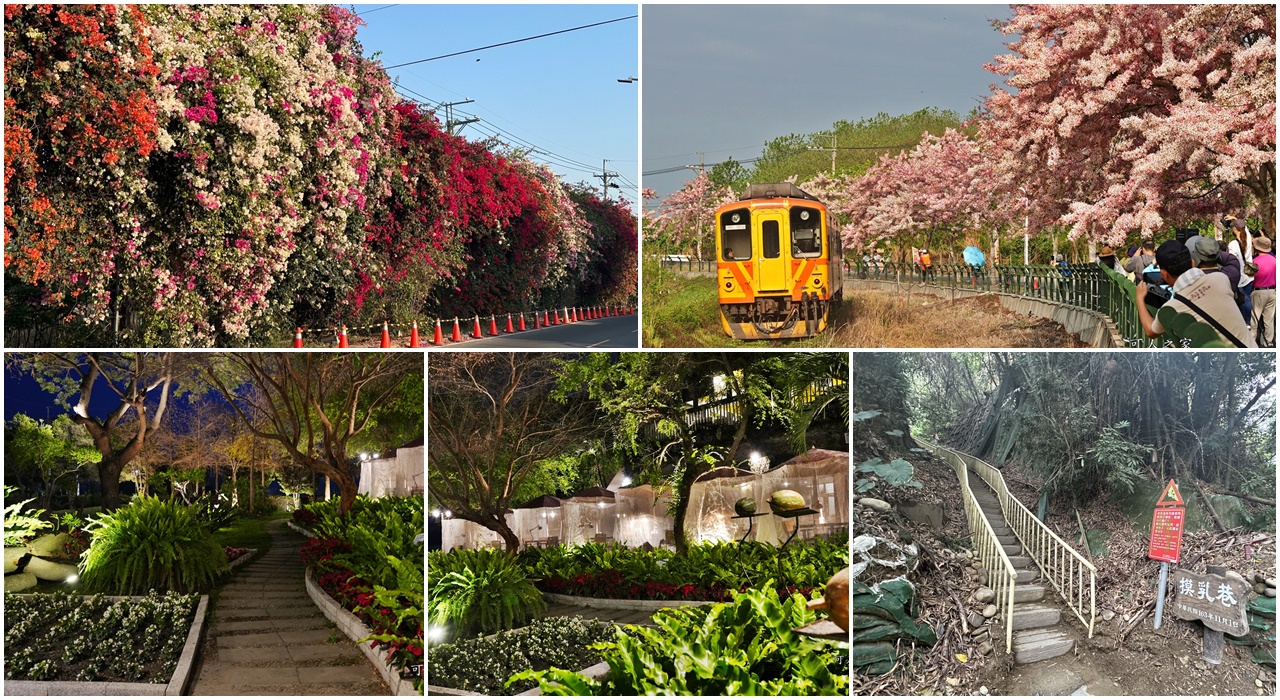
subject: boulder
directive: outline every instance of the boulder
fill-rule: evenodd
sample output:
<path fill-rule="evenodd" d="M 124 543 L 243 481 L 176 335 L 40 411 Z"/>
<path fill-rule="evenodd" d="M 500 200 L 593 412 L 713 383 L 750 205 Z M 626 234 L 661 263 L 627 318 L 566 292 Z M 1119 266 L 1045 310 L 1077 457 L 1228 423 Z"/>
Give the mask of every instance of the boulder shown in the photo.
<path fill-rule="evenodd" d="M 22 558 L 28 554 L 26 547 L 4 547 L 4 573 L 8 574 L 18 570 Z"/>
<path fill-rule="evenodd" d="M 973 594 L 975 600 L 981 603 L 990 603 L 994 601 L 996 593 L 992 589 L 985 587 L 980 587 Z"/>
<path fill-rule="evenodd" d="M 972 627 L 980 627 L 985 624 L 986 618 L 978 613 L 974 612 L 969 614 L 967 617 L 968 624 Z"/>
<path fill-rule="evenodd" d="M 1275 598 L 1277 592 L 1274 587 L 1266 587 L 1263 592 L 1263 595 L 1270 598 Z"/>
<path fill-rule="evenodd" d="M 33 588 L 37 585 L 37 579 L 34 574 L 26 573 L 19 573 L 10 575 L 4 577 L 6 593 L 15 593 L 24 591 Z"/>
<path fill-rule="evenodd" d="M 1110 621 L 1115 618 L 1116 613 L 1109 609 L 1104 609 L 1101 615 L 1104 621 Z"/>
<path fill-rule="evenodd" d="M 867 497 L 863 497 L 859 503 L 861 505 L 879 513 L 887 513 L 893 508 L 888 502 L 878 499 Z"/>
<path fill-rule="evenodd" d="M 1267 587 L 1264 583 L 1259 582 L 1254 584 L 1253 589 L 1255 593 L 1259 594 L 1263 594 Z"/>
<path fill-rule="evenodd" d="M 993 645 L 990 641 L 986 641 L 981 644 L 978 648 L 978 654 L 983 655 L 988 655 L 992 653 L 994 649 Z"/>
<path fill-rule="evenodd" d="M 68 533 L 59 533 L 55 534 L 47 534 L 36 538 L 27 545 L 28 550 L 37 557 L 52 558 L 58 558 L 62 557 L 62 550 L 69 537 Z"/>
<path fill-rule="evenodd" d="M 991 604 L 986 606 L 982 612 L 983 618 L 991 618 L 995 616 L 999 611 L 996 605 Z"/>
<path fill-rule="evenodd" d="M 26 566 L 25 571 L 34 575 L 41 580 L 61 582 L 73 576 L 78 574 L 78 568 L 73 565 L 47 561 L 38 557 L 33 557 Z"/>
<path fill-rule="evenodd" d="M 897 504 L 897 510 L 910 521 L 936 529 L 942 528 L 945 523 L 945 515 L 942 507 L 936 504 L 913 501 L 904 501 Z"/>

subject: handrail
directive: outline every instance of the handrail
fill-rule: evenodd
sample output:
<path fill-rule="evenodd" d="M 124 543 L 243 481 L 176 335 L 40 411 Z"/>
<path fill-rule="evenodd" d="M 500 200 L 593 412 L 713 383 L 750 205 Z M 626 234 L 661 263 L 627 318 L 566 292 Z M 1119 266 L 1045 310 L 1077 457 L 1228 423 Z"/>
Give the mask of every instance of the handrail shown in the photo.
<path fill-rule="evenodd" d="M 984 514 L 969 485 L 967 468 L 962 458 L 951 452 L 917 437 L 917 442 L 932 450 L 936 454 L 940 453 L 953 466 L 960 484 L 965 513 L 975 550 L 988 576 L 987 584 L 993 591 L 1005 624 L 1006 652 L 1011 652 L 1014 611 L 1014 601 L 1017 573 L 989 521 Z"/>
<path fill-rule="evenodd" d="M 976 457 L 948 449 L 963 460 L 971 460 L 971 467 L 995 492 L 1001 504 L 1002 513 L 1027 553 L 1032 558 L 1072 611 L 1088 629 L 1088 637 L 1092 638 L 1096 613 L 1096 567 L 1037 518 L 1024 504 L 1011 494 L 1000 470 Z M 1085 572 L 1088 572 L 1088 616 L 1085 615 Z"/>

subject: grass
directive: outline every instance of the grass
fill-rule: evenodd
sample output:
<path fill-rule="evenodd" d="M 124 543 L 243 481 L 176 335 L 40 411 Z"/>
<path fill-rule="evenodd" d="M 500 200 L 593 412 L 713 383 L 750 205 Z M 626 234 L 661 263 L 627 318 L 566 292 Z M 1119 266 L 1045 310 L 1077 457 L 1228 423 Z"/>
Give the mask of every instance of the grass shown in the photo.
<path fill-rule="evenodd" d="M 721 331 L 714 277 L 704 276 L 687 277 L 664 270 L 659 283 L 650 284 L 650 268 L 646 268 L 643 327 L 643 340 L 645 347 L 789 347 L 913 348 L 988 347 L 1078 347 L 1061 325 L 1043 318 L 1025 318 L 1007 311 L 991 296 L 951 301 L 919 290 L 919 286 L 906 286 L 903 294 L 868 291 L 845 292 L 845 302 L 833 309 L 828 330 L 816 337 L 795 340 L 743 341 L 730 338 Z"/>
<path fill-rule="evenodd" d="M 236 519 L 230 526 L 222 528 L 214 533 L 214 539 L 223 546 L 257 549 L 263 552 L 270 548 L 271 539 L 265 528 L 266 523 L 278 517 L 274 515 L 263 517 L 244 517 Z"/>

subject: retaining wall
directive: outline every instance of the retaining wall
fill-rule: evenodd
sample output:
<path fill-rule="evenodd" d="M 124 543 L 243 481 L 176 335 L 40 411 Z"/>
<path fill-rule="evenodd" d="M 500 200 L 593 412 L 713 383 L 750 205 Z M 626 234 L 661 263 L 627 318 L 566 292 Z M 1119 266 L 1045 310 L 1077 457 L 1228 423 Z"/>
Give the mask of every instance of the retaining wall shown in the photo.
<path fill-rule="evenodd" d="M 612 599 L 545 593 L 541 595 L 549 602 L 599 609 L 649 611 L 654 611 L 667 608 L 708 605 L 717 601 L 665 601 L 622 599 Z"/>
<path fill-rule="evenodd" d="M 384 651 L 376 641 L 366 642 L 358 642 L 372 634 L 372 630 L 357 617 L 343 607 L 320 587 L 316 581 L 312 567 L 308 567 L 305 576 L 306 589 L 314 604 L 348 637 L 352 640 L 365 656 L 369 659 L 390 688 L 392 695 L 403 696 L 416 696 L 420 694 L 414 687 L 412 679 L 404 678 L 384 660 Z"/>
<path fill-rule="evenodd" d="M 1094 348 L 1121 348 L 1126 346 L 1114 324 L 1106 315 L 1084 308 L 1031 297 L 980 290 L 955 289 L 933 285 L 910 283 L 909 288 L 950 300 L 985 295 L 995 296 L 1003 307 L 1021 316 L 1038 316 L 1062 324 L 1068 333 L 1079 336 L 1083 342 Z M 890 280 L 845 279 L 845 289 L 901 293 L 906 285 Z"/>

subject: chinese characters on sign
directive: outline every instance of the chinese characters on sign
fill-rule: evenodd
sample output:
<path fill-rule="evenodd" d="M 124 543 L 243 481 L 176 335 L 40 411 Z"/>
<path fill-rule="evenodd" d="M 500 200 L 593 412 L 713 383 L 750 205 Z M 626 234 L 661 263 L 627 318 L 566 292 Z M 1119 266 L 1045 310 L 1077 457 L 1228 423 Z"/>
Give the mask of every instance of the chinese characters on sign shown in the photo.
<path fill-rule="evenodd" d="M 1174 563 L 1179 561 L 1180 548 L 1185 512 L 1183 508 L 1171 508 L 1157 508 L 1154 512 L 1148 557 L 1153 560 Z"/>
<path fill-rule="evenodd" d="M 1170 480 L 1157 503 L 1154 513 L 1148 555 L 1151 560 L 1174 563 L 1179 561 L 1181 541 L 1185 514 L 1184 503 L 1174 481 Z"/>
<path fill-rule="evenodd" d="M 1245 607 L 1247 591 L 1244 583 L 1221 576 L 1210 574 L 1199 574 L 1179 569 L 1174 571 L 1175 595 L 1171 606 L 1177 618 L 1201 621 L 1207 628 L 1235 635 L 1245 634 L 1248 630 Z"/>

